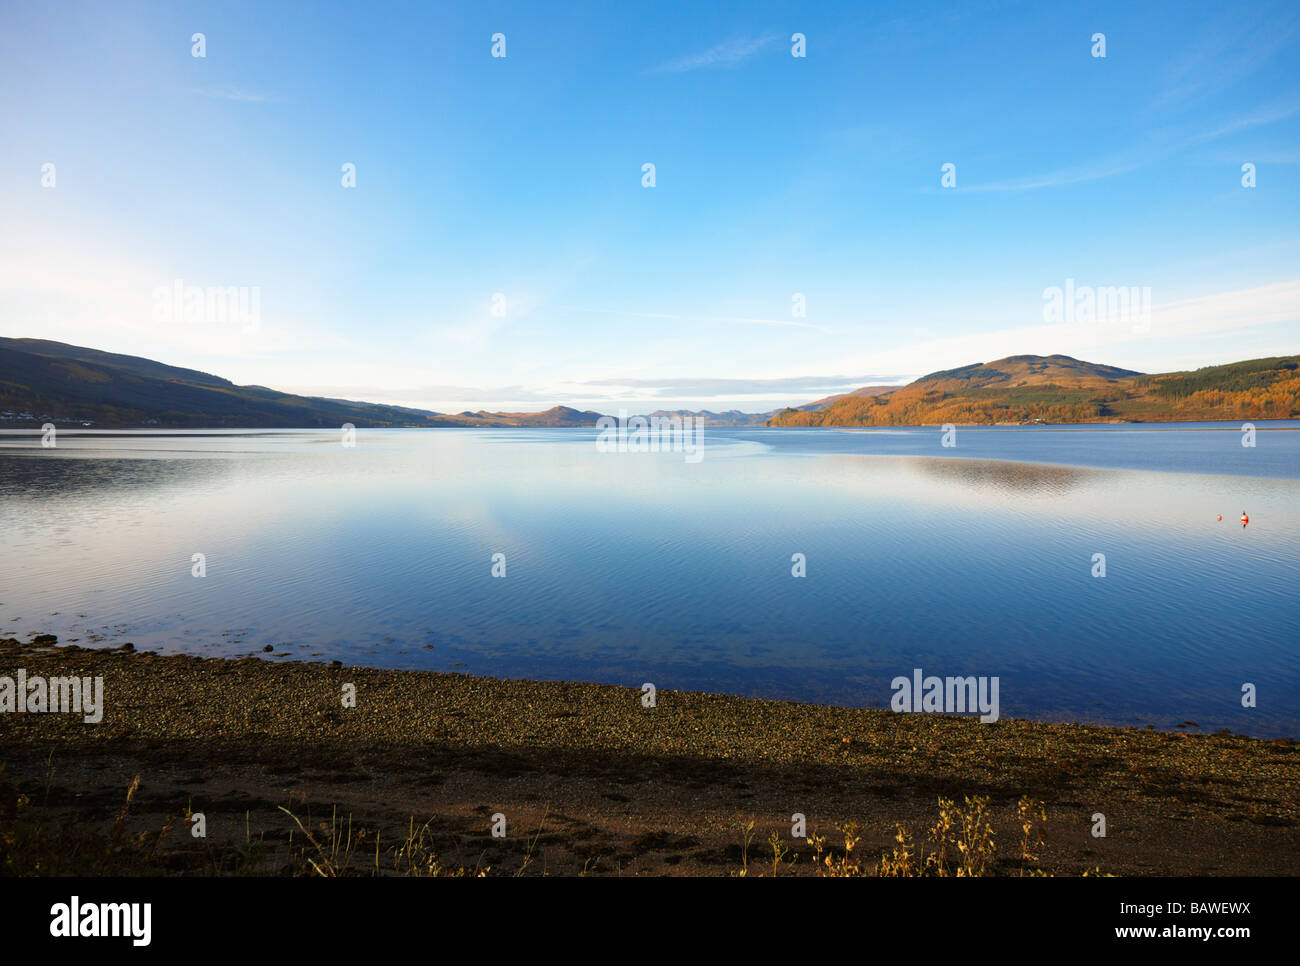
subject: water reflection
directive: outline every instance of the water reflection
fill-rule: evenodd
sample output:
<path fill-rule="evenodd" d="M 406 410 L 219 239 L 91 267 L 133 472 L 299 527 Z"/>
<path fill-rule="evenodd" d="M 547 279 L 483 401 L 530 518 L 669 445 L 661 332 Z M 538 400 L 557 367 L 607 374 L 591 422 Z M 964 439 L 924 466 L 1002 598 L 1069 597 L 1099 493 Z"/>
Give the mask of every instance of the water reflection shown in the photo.
<path fill-rule="evenodd" d="M 673 454 L 600 454 L 589 432 L 361 432 L 354 450 L 327 432 L 61 438 L 58 451 L 0 451 L 0 633 L 53 632 L 66 639 L 225 655 L 273 653 L 391 666 L 709 689 L 857 705 L 887 704 L 891 677 L 913 669 L 1002 676 L 1004 714 L 1166 724 L 1187 720 L 1259 734 L 1300 734 L 1300 611 L 1294 599 L 1300 554 L 1300 471 L 1290 478 L 1081 468 L 1023 462 L 1032 441 L 1000 432 L 980 442 L 1007 459 L 935 459 L 935 434 L 872 435 L 873 454 L 854 449 L 867 434 L 718 433 L 696 466 Z M 1045 433 L 1059 462 L 1063 438 L 1092 453 L 1133 449 L 1160 465 L 1199 465 L 1180 446 L 1197 433 Z M 1270 700 L 1247 712 L 1238 705 L 1241 681 L 1267 682 Z M 491 577 L 491 555 L 506 553 L 508 578 Z M 1093 579 L 1091 557 L 1105 552 L 1109 575 Z M 791 577 L 791 556 L 806 555 L 807 578 Z M 207 555 L 207 577 L 190 575 L 195 552 Z M 1252 515 L 1249 529 L 1227 525 L 1244 506 Z"/>
<path fill-rule="evenodd" d="M 0 478 L 0 493 L 6 501 L 36 503 L 53 498 L 63 501 L 85 499 L 98 502 L 114 491 L 150 492 L 155 493 L 167 490 L 184 490 L 200 482 L 218 482 L 236 472 L 236 464 L 225 460 L 86 458 L 70 458 L 64 455 L 41 457 L 37 455 L 0 455 L 3 468 Z"/>
<path fill-rule="evenodd" d="M 1072 467 L 976 459 L 950 460 L 924 458 L 905 461 L 908 469 L 944 484 L 959 484 L 981 490 L 991 487 L 1011 493 L 1062 495 L 1081 486 L 1100 481 L 1105 475 L 1103 471 Z"/>

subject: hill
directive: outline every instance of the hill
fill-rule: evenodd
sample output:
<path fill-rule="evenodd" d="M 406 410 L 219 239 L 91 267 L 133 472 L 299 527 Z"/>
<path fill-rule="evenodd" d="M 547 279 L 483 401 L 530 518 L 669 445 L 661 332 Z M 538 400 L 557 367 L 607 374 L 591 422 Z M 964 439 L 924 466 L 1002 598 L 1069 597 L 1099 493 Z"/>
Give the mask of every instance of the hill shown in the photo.
<path fill-rule="evenodd" d="M 782 410 L 766 422 L 770 426 L 897 426 L 901 425 L 1066 423 L 1272 419 L 1300 417 L 1300 356 L 1259 359 L 1183 372 L 1147 374 L 1058 355 L 1044 356 L 1022 355 L 928 374 L 905 386 L 866 396 L 852 395 L 837 400 L 819 411 Z"/>
<path fill-rule="evenodd" d="M 405 407 L 290 394 L 258 386 L 239 386 L 221 377 L 140 358 L 43 340 L 0 338 L 0 418 L 10 425 L 45 421 L 89 423 L 101 428 L 148 426 L 184 428 L 336 428 L 347 422 L 359 427 L 413 427 L 593 426 L 599 414 L 558 406 L 541 413 L 471 413 L 453 416 Z"/>
<path fill-rule="evenodd" d="M 436 415 L 432 425 L 452 425 L 466 427 L 531 427 L 536 428 L 559 427 L 593 427 L 602 414 L 592 411 L 581 411 L 565 406 L 556 406 L 544 411 L 533 413 L 514 413 L 479 411 L 475 412 L 464 412 L 455 416 Z"/>
<path fill-rule="evenodd" d="M 717 412 L 705 410 L 695 411 L 680 409 L 678 410 L 659 410 L 649 414 L 651 418 L 656 417 L 684 417 L 688 416 L 702 418 L 707 426 L 735 428 L 763 426 L 780 411 L 776 410 L 760 413 L 747 413 L 736 410 Z M 860 388 L 849 393 L 836 394 L 792 409 L 797 412 L 819 412 L 839 400 L 852 396 L 872 396 L 895 390 L 897 386 L 870 386 Z"/>

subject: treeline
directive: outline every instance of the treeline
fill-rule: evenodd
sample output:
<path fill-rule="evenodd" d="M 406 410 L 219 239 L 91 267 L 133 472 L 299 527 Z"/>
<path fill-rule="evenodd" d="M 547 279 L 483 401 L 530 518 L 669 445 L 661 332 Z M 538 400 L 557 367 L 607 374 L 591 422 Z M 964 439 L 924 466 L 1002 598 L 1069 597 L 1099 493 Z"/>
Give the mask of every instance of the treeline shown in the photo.
<path fill-rule="evenodd" d="M 1175 402 L 1175 408 L 1184 413 L 1199 413 L 1212 412 L 1235 417 L 1265 419 L 1283 419 L 1300 417 L 1300 375 L 1290 379 L 1280 379 L 1262 387 L 1237 391 L 1227 391 L 1220 389 L 1209 389 L 1198 391 Z"/>
<path fill-rule="evenodd" d="M 1161 398 L 1173 400 L 1185 399 L 1204 392 L 1217 392 L 1223 394 L 1248 393 L 1267 390 L 1276 384 L 1290 381 L 1300 368 L 1300 364 L 1295 357 L 1274 357 L 1219 366 L 1201 368 L 1194 371 L 1162 375 L 1142 376 L 1134 380 L 1136 386 Z"/>

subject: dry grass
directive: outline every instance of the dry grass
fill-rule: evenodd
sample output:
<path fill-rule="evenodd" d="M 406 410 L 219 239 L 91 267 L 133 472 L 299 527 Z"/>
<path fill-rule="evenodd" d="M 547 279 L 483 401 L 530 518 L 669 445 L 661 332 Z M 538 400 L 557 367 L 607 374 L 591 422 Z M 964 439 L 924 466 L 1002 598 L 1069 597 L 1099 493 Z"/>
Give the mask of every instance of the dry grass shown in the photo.
<path fill-rule="evenodd" d="M 843 847 L 837 852 L 829 847 L 825 836 L 814 834 L 809 837 L 817 873 L 821 877 L 853 877 L 873 875 L 888 877 L 936 876 L 943 877 L 980 877 L 995 873 L 998 854 L 989 813 L 989 798 L 985 796 L 967 796 L 959 807 L 953 800 L 940 797 L 938 801 L 939 816 L 919 846 L 912 831 L 904 823 L 896 826 L 894 848 L 872 864 L 857 851 L 861 840 L 858 826 L 852 822 L 842 827 Z M 1016 807 L 1023 835 L 1020 845 L 1019 875 L 1044 875 L 1037 867 L 1037 850 L 1044 842 L 1041 824 L 1046 822 L 1046 809 L 1042 802 L 1023 796 Z M 779 853 L 774 873 L 779 864 Z"/>
<path fill-rule="evenodd" d="M 431 821 L 416 827 L 414 816 L 410 818 L 406 837 L 385 850 L 381 848 L 381 833 L 363 828 L 354 829 L 351 815 L 344 821 L 334 808 L 329 823 L 320 821 L 313 832 L 309 814 L 306 823 L 289 809 L 281 806 L 280 810 L 293 821 L 306 844 L 295 846 L 292 832 L 289 844 L 290 855 L 316 875 L 331 878 L 353 875 L 368 876 L 395 875 L 407 877 L 486 876 L 490 867 L 471 870 L 465 868 L 449 869 L 442 866 L 432 844 Z M 369 842 L 373 842 L 373 862 L 354 868 L 353 863 L 365 848 L 365 855 L 370 856 Z M 531 859 L 531 849 L 519 870 L 521 875 Z M 391 869 L 382 859 L 391 855 Z"/>
<path fill-rule="evenodd" d="M 158 829 L 127 834 L 126 829 L 140 780 L 137 775 L 128 786 L 115 822 L 106 834 L 68 815 L 56 820 L 40 814 L 27 795 L 18 796 L 15 813 L 0 819 L 0 876 L 92 876 L 197 874 L 202 875 L 299 875 L 332 878 L 348 876 L 486 876 L 491 867 L 444 868 L 433 846 L 432 821 L 418 825 L 411 816 L 406 834 L 385 847 L 377 830 L 354 826 L 351 816 L 343 817 L 334 807 L 329 821 L 313 822 L 309 811 L 305 819 L 286 807 L 279 808 L 292 822 L 284 852 L 278 852 L 267 845 L 267 832 L 254 833 L 247 823 L 243 842 L 216 847 L 196 840 L 190 848 L 162 853 L 160 846 L 177 825 L 189 830 L 193 814 L 190 808 Z M 530 847 L 517 874 L 522 874 L 533 859 Z M 282 830 L 270 830 L 279 838 Z"/>

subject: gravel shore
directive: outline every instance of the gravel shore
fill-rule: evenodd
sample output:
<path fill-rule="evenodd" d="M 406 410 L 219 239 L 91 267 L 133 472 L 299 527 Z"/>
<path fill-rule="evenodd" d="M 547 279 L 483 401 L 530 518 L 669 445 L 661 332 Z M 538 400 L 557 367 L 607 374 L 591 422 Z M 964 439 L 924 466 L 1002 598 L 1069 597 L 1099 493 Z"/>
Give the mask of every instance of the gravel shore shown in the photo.
<path fill-rule="evenodd" d="M 1300 851 L 1300 762 L 1295 741 L 1004 720 L 985 725 L 969 718 L 841 708 L 661 690 L 652 709 L 643 707 L 639 690 L 593 684 L 504 680 L 445 673 L 380 670 L 314 663 L 209 659 L 57 645 L 46 637 L 35 644 L 0 639 L 0 675 L 103 677 L 103 721 L 87 725 L 79 714 L 0 714 L 0 822 L 12 820 L 19 795 L 46 820 L 107 829 L 119 818 L 128 784 L 140 775 L 127 823 L 133 832 L 161 827 L 191 808 L 206 815 L 208 848 L 258 840 L 275 855 L 295 825 L 280 805 L 312 821 L 339 815 L 390 838 L 428 821 L 443 865 L 511 874 L 735 874 L 746 861 L 760 867 L 772 830 L 788 841 L 794 812 L 834 841 L 838 826 L 857 822 L 866 854 L 891 848 L 897 822 L 920 834 L 936 818 L 939 797 L 988 796 L 1000 851 L 999 872 L 1015 874 L 1019 860 L 1016 804 L 1023 795 L 1045 802 L 1047 818 L 1040 867 L 1051 874 L 1077 874 L 1093 869 L 1120 875 L 1293 874 Z M 179 874 L 198 846 L 183 832 L 167 841 Z M 796 839 L 786 875 L 811 872 L 808 846 Z M 506 838 L 489 833 L 496 814 L 506 816 Z M 1096 812 L 1106 815 L 1107 836 L 1092 836 Z M 355 688 L 355 707 L 343 706 L 348 684 Z M 744 827 L 752 822 L 754 844 L 746 851 Z"/>

